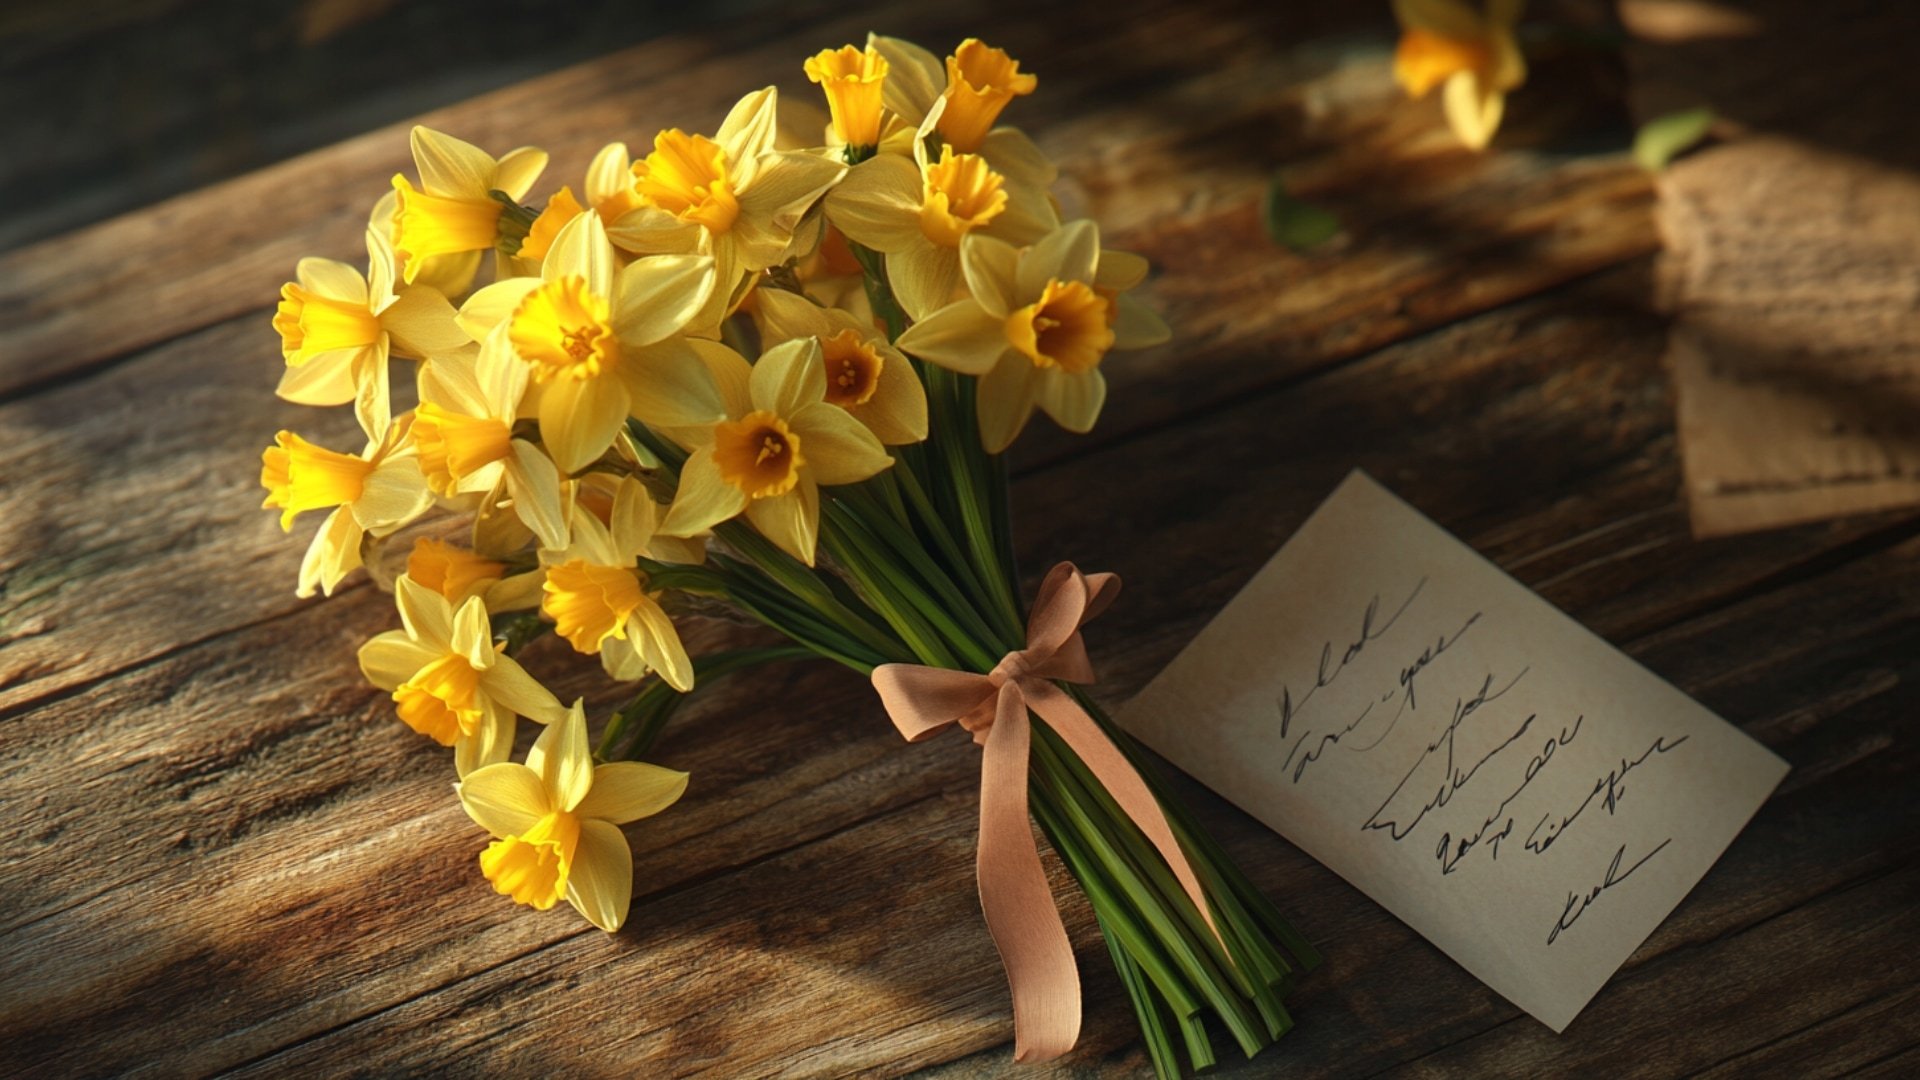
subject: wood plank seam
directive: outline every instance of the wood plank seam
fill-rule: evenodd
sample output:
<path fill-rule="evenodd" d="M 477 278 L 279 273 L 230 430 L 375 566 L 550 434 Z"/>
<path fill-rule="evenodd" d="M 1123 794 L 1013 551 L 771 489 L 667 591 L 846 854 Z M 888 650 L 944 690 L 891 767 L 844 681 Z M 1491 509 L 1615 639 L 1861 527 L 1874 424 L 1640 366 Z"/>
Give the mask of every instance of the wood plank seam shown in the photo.
<path fill-rule="evenodd" d="M 1818 1018 L 1804 1025 L 1722 1058 L 1702 1068 L 1685 1074 L 1679 1080 L 1687 1080 L 1706 1075 L 1717 1069 L 1761 1052 L 1859 1011 L 1872 1008 L 1900 994 L 1916 992 L 1912 987 L 1905 990 L 1893 989 L 1848 1006 L 1838 1011 Z M 1920 1044 L 1908 1044 L 1908 1048 Z"/>

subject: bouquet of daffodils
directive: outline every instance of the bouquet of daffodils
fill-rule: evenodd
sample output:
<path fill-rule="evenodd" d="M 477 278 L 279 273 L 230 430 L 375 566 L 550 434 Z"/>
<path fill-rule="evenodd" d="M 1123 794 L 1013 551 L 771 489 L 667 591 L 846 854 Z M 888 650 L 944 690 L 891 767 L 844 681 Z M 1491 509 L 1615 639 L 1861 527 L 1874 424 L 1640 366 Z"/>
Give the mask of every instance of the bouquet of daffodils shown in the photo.
<path fill-rule="evenodd" d="M 804 61 L 831 114 L 758 90 L 739 101 L 711 136 L 664 130 L 640 159 L 615 142 L 596 155 L 582 182 L 527 204 L 547 155 L 526 147 L 499 156 L 423 127 L 412 131 L 417 176 L 397 175 L 370 215 L 367 272 L 324 258 L 302 259 L 273 319 L 287 363 L 278 394 L 308 406 L 350 405 L 367 439 L 359 451 L 328 449 L 283 430 L 263 455 L 262 481 L 285 529 L 305 510 L 327 512 L 299 570 L 298 593 L 329 592 L 361 565 L 395 594 L 400 624 L 361 647 L 360 666 L 414 732 L 452 750 L 462 807 L 489 834 L 478 868 L 497 892 L 540 911 L 566 901 L 595 926 L 617 931 L 631 906 L 632 854 L 619 826 L 667 809 L 685 790 L 686 774 L 638 761 L 682 698 L 702 682 L 770 660 L 823 657 L 871 677 L 891 718 L 912 739 L 961 725 L 982 748 L 980 899 L 1012 984 L 1018 1058 L 1049 1058 L 1073 1046 L 1081 1015 L 1078 977 L 1030 828 L 1034 818 L 1089 900 L 1162 1074 L 1213 1063 L 1210 1038 L 1223 1030 L 1250 1056 L 1289 1028 L 1281 995 L 1314 954 L 1158 782 L 1137 749 L 1083 694 L 1092 677 L 1078 627 L 1111 600 L 1118 582 L 1061 564 L 1027 610 L 1012 560 L 1003 454 L 1037 411 L 1074 433 L 1089 431 L 1103 407 L 1106 354 L 1166 340 L 1164 322 L 1126 294 L 1148 271 L 1141 257 L 1102 248 L 1093 222 L 1059 220 L 1050 161 L 999 114 L 1037 82 L 1003 51 L 969 39 L 943 60 L 909 42 L 878 36 Z M 515 657 L 548 629 L 635 691 L 591 740 L 582 704 L 563 705 Z M 720 614 L 772 628 L 789 644 L 689 657 L 674 620 Z M 389 361 L 411 361 L 414 405 L 395 413 Z M 510 761 L 520 718 L 542 726 L 523 762 Z"/>

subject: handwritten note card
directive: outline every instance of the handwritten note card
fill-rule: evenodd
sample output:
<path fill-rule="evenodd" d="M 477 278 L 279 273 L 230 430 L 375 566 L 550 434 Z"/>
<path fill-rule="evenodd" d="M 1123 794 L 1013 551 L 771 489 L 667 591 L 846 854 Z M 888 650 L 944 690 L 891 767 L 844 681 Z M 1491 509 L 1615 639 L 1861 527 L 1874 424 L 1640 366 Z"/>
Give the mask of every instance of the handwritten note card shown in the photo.
<path fill-rule="evenodd" d="M 1368 478 L 1356 471 L 1173 663 L 1126 709 L 1120 721 L 1155 749 L 1359 887 L 1505 997 L 1560 1032 L 1705 873 L 1788 770 L 1782 760 L 1565 616 Z"/>

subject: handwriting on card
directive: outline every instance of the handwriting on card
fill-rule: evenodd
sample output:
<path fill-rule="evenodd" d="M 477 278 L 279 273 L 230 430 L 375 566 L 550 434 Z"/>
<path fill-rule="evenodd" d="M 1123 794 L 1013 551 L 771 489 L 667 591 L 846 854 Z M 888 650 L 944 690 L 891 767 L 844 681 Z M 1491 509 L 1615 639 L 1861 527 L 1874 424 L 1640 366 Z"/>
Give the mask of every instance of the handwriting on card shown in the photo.
<path fill-rule="evenodd" d="M 1497 990 L 1559 1031 L 1697 881 L 1785 773 L 1778 758 L 1567 618 L 1362 475 L 1355 474 L 1121 717 L 1154 748 L 1352 881 Z"/>

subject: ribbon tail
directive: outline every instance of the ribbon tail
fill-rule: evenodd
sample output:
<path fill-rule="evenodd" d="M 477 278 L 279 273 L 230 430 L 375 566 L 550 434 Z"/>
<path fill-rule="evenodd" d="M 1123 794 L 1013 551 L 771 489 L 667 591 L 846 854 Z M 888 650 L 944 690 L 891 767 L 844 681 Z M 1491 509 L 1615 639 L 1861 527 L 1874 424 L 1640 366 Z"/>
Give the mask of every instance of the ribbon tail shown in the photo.
<path fill-rule="evenodd" d="M 1003 685 L 997 704 L 997 715 L 983 749 L 977 880 L 984 917 L 1007 974 L 1015 1020 L 1015 1061 L 1043 1061 L 1071 1050 L 1077 1038 L 1081 1017 L 1080 987 L 1072 949 L 1042 868 L 1028 813 L 1028 759 L 1031 735 L 1026 702 L 1015 685 Z"/>
<path fill-rule="evenodd" d="M 1044 718 L 1089 768 L 1135 824 L 1160 853 L 1216 938 L 1220 935 L 1200 885 L 1158 803 L 1135 768 L 1102 729 L 1073 699 L 1053 683 L 1031 679 L 1024 688 L 1034 711 Z"/>

